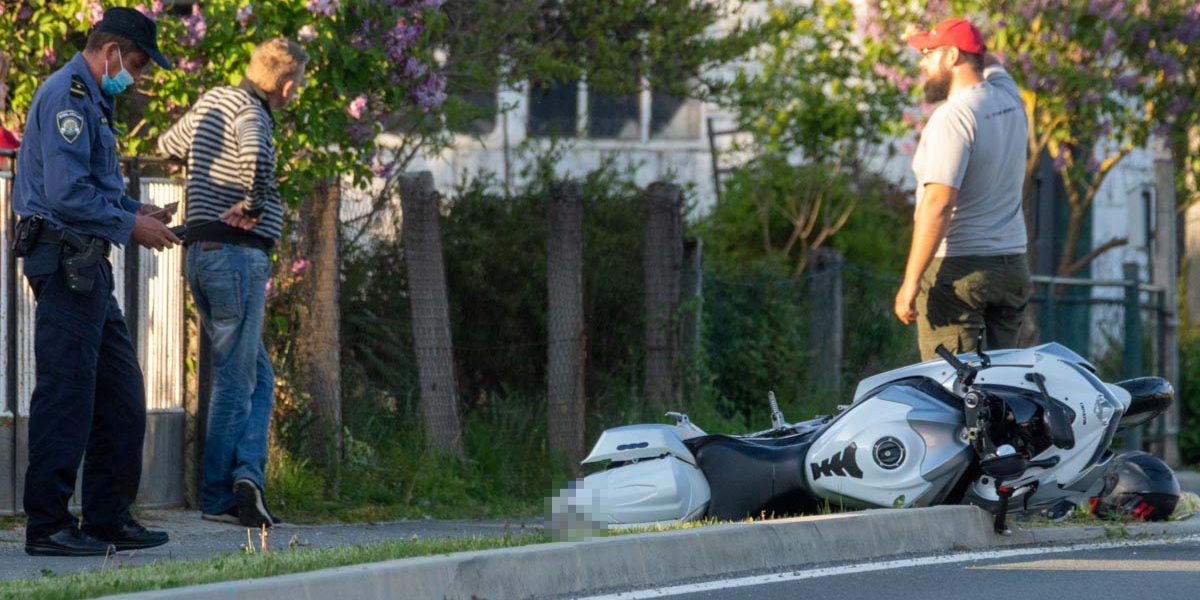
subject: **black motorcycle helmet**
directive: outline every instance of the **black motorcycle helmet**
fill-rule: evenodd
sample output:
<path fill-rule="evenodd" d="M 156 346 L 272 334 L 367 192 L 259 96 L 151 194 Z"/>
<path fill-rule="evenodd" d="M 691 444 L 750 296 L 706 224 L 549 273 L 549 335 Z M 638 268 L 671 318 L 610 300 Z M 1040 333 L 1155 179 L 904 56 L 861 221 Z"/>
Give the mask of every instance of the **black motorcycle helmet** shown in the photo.
<path fill-rule="evenodd" d="M 1172 470 L 1159 458 L 1146 452 L 1130 451 L 1121 454 L 1112 459 L 1106 469 L 1103 489 L 1098 496 L 1090 499 L 1092 514 L 1106 518 L 1126 515 L 1142 521 L 1164 521 L 1171 516 L 1180 498 L 1180 487 Z"/>

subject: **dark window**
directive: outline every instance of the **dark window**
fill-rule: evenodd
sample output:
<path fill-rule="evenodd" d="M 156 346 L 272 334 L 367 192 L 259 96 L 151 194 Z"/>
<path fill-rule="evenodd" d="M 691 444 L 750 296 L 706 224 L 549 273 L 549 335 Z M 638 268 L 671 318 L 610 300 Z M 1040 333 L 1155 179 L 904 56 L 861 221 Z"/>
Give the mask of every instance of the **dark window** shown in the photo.
<path fill-rule="evenodd" d="M 453 121 L 446 124 L 453 132 L 485 136 L 491 134 L 496 128 L 496 116 L 498 112 L 498 106 L 497 91 L 464 92 L 457 95 L 457 99 L 461 103 Z"/>
<path fill-rule="evenodd" d="M 640 140 L 640 115 L 638 95 L 615 96 L 592 92 L 588 93 L 588 136 L 594 138 L 605 138 L 631 140 Z"/>
<path fill-rule="evenodd" d="M 700 138 L 700 104 L 694 100 L 679 96 L 662 93 L 654 93 L 651 98 L 650 137 L 658 139 L 687 140 Z"/>
<path fill-rule="evenodd" d="M 573 82 L 554 83 L 531 87 L 528 120 L 528 135 L 535 137 L 568 137 L 576 135 L 576 130 L 578 99 L 578 84 Z"/>

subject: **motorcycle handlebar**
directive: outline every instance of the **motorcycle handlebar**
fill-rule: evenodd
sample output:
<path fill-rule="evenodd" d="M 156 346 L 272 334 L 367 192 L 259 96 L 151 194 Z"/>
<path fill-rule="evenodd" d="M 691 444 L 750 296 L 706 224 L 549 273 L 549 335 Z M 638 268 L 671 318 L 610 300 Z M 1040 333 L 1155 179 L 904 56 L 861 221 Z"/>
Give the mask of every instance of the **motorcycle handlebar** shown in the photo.
<path fill-rule="evenodd" d="M 935 352 L 944 360 L 955 369 L 959 379 L 964 385 L 969 385 L 973 382 L 976 370 L 972 367 L 964 363 L 960 360 L 941 343 L 935 348 Z"/>
<path fill-rule="evenodd" d="M 940 357 L 952 366 L 957 371 L 961 372 L 965 365 L 951 352 L 942 344 L 940 344 L 936 347 L 935 351 L 938 355 Z"/>

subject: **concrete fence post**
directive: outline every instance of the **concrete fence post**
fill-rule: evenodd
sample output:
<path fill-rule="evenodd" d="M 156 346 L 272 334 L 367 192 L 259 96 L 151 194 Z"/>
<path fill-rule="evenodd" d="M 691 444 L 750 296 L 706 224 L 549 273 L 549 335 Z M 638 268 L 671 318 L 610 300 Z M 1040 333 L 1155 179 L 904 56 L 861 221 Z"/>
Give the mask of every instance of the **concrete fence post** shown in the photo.
<path fill-rule="evenodd" d="M 678 378 L 679 356 L 679 333 L 677 312 L 680 299 L 680 276 L 683 259 L 682 191 L 677 185 L 655 182 L 648 187 L 644 196 L 645 247 L 644 252 L 645 312 L 645 394 L 650 408 L 659 412 L 680 407 Z"/>
<path fill-rule="evenodd" d="M 547 284 L 548 288 L 547 333 L 548 434 L 550 448 L 567 459 L 573 468 L 583 459 L 585 440 L 585 362 L 586 344 L 584 316 L 583 257 L 583 187 L 577 182 L 562 182 L 551 185 L 547 206 L 548 227 L 547 234 Z"/>
<path fill-rule="evenodd" d="M 425 171 L 400 176 L 399 186 L 402 208 L 402 229 L 405 263 L 408 274 L 413 323 L 413 331 L 421 393 L 421 400 L 427 444 L 430 448 L 461 456 L 464 452 L 459 414 L 458 395 L 451 336 L 447 286 L 439 219 L 439 198 L 435 191 L 431 172 Z"/>
<path fill-rule="evenodd" d="M 809 366 L 810 378 L 817 388 L 839 397 L 841 392 L 843 346 L 843 299 L 842 274 L 844 259 L 837 250 L 830 248 L 817 248 L 809 259 L 808 275 L 809 315 L 809 344 L 814 354 Z"/>

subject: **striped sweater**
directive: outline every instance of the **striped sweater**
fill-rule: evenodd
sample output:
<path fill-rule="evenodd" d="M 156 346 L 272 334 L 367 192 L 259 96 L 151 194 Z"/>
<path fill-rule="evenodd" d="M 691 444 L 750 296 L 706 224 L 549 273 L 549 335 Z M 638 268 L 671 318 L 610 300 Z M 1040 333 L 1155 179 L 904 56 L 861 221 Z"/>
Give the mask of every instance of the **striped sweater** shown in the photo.
<path fill-rule="evenodd" d="M 275 178 L 275 147 L 273 139 L 274 121 L 263 92 L 247 80 L 240 86 L 222 86 L 205 93 L 185 115 L 158 139 L 158 151 L 167 156 L 187 159 L 188 174 L 186 222 L 189 228 L 188 242 L 208 239 L 225 240 L 252 235 L 269 246 L 282 234 L 283 209 Z M 249 216 L 261 216 L 261 222 L 246 233 L 219 222 L 219 215 L 238 201 L 244 201 L 244 211 Z"/>

